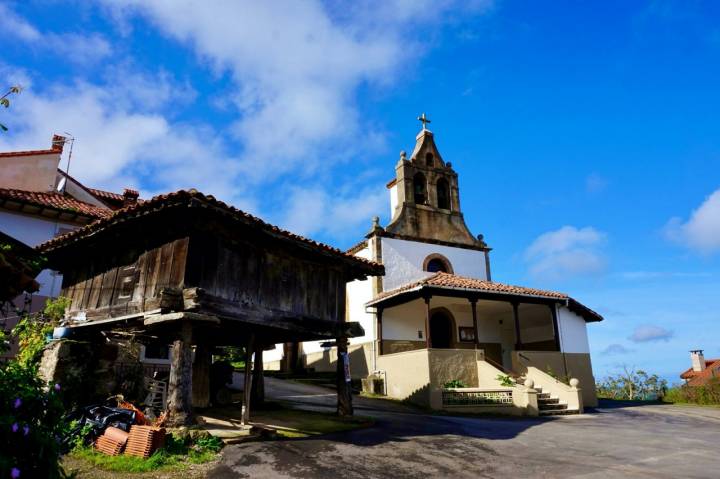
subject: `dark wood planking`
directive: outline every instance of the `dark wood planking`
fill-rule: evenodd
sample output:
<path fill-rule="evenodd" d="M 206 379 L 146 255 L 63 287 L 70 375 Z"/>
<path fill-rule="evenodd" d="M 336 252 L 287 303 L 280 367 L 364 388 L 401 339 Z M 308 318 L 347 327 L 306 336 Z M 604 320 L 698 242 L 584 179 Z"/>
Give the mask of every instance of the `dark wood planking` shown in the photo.
<path fill-rule="evenodd" d="M 177 240 L 175 242 L 173 253 L 173 262 L 171 270 L 170 285 L 175 288 L 184 288 L 184 283 L 185 271 L 187 260 L 189 242 L 189 238 L 185 237 Z"/>

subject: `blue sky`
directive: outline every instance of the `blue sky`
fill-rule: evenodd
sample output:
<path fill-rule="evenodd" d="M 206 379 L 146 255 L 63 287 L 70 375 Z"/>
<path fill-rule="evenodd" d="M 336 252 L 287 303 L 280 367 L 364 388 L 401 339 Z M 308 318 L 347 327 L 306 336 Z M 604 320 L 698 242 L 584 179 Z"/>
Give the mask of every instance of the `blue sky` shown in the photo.
<path fill-rule="evenodd" d="M 704 348 L 708 357 L 720 357 L 718 295 L 720 288 L 720 164 L 720 6 L 717 2 L 685 1 L 524 2 L 476 0 L 341 2 L 241 2 L 141 1 L 59 2 L 48 0 L 0 4 L 0 29 L 6 44 L 0 62 L 2 82 L 26 87 L 1 118 L 11 130 L 0 138 L 0 149 L 47 147 L 52 133 L 72 132 L 76 139 L 71 173 L 88 184 L 104 188 L 138 187 L 146 195 L 193 186 L 295 231 L 344 248 L 361 238 L 375 213 L 387 221 L 389 206 L 385 183 L 392 178 L 399 151 L 412 149 L 419 112 L 428 112 L 440 151 L 460 174 L 461 200 L 468 225 L 491 244 L 494 280 L 563 290 L 605 315 L 605 322 L 589 326 L 596 375 L 603 376 L 625 365 L 648 369 L 672 380 L 689 364 L 688 349 Z"/>

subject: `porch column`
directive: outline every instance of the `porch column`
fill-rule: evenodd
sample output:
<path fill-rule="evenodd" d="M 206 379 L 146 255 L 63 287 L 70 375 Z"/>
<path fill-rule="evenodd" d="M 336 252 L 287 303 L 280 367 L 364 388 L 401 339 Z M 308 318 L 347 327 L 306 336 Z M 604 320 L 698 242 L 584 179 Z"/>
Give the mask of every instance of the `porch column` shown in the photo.
<path fill-rule="evenodd" d="M 168 425 L 175 426 L 192 425 L 192 328 L 192 324 L 186 320 L 181 320 L 178 325 L 179 333 L 173 344 L 172 348 L 167 407 L 169 415 Z"/>
<path fill-rule="evenodd" d="M 251 380 L 251 372 L 252 356 L 255 345 L 255 335 L 251 332 L 246 347 L 246 355 L 244 376 L 243 397 L 243 404 L 241 418 L 241 425 L 246 426 L 249 421 L 250 405 L 251 391 L 252 387 Z"/>
<path fill-rule="evenodd" d="M 477 299 L 472 298 L 469 299 L 471 306 L 473 325 L 475 339 L 474 343 L 475 349 L 479 349 L 479 337 L 477 321 L 477 308 L 476 310 L 477 303 Z"/>
<path fill-rule="evenodd" d="M 352 395 L 351 384 L 349 374 L 349 361 L 347 352 L 348 348 L 348 339 L 344 337 L 340 337 L 336 339 L 337 347 L 337 367 L 336 371 L 337 401 L 337 414 L 340 416 L 353 416 Z"/>
<path fill-rule="evenodd" d="M 557 310 L 555 303 L 549 305 L 550 311 L 551 311 L 554 331 L 554 337 L 555 347 L 558 352 L 562 351 L 561 350 L 559 331 L 558 323 Z"/>
<path fill-rule="evenodd" d="M 425 328 L 426 348 L 429 349 L 431 348 L 430 321 L 430 312 L 431 310 L 430 305 L 430 301 L 431 295 L 424 298 L 426 306 Z"/>
<path fill-rule="evenodd" d="M 383 355 L 383 342 L 382 321 L 383 307 L 378 307 L 376 313 L 377 321 L 378 351 L 378 355 Z"/>
<path fill-rule="evenodd" d="M 516 341 L 515 350 L 521 350 L 523 347 L 520 330 L 519 311 L 519 305 L 517 302 L 513 302 L 512 305 L 516 336 Z"/>
<path fill-rule="evenodd" d="M 259 405 L 263 403 L 265 396 L 263 362 L 263 345 L 258 345 L 255 349 L 255 358 L 253 366 L 253 371 L 251 395 L 251 403 L 254 405 Z"/>

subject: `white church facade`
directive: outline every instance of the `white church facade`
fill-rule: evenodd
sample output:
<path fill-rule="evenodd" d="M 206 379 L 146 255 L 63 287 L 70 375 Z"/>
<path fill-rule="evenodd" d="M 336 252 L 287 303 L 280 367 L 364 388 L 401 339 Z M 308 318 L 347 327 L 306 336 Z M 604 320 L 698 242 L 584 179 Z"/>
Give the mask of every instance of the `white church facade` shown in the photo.
<path fill-rule="evenodd" d="M 438 152 L 433 133 L 423 125 L 409 158 L 403 151 L 395 168 L 395 177 L 388 185 L 392 215 L 389 225 L 382 227 L 376 217 L 367 237 L 348 252 L 384 265 L 385 275 L 347 284 L 347 320 L 360 322 L 366 335 L 350 339 L 349 353 L 352 376 L 364 379 L 365 387 L 381 394 L 438 409 L 502 410 L 516 414 L 544 414 L 582 412 L 582 407 L 597 405 L 586 325 L 604 319 L 600 315 L 563 293 L 503 284 L 492 280 L 488 247 L 482 235 L 474 236 L 465 224 L 461 210 L 457 174 Z M 305 368 L 320 371 L 334 371 L 336 354 L 332 345 L 312 341 L 295 347 L 279 345 L 265 355 L 266 368 L 275 369 L 291 355 Z"/>

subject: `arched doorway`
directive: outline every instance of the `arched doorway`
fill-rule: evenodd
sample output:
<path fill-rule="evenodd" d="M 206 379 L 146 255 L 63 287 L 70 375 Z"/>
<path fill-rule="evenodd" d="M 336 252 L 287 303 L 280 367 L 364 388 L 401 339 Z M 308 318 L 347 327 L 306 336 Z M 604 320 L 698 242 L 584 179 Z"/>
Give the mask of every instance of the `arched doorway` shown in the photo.
<path fill-rule="evenodd" d="M 453 344 L 453 320 L 449 313 L 443 310 L 439 310 L 432 313 L 430 319 L 430 332 L 431 348 L 451 348 Z"/>

